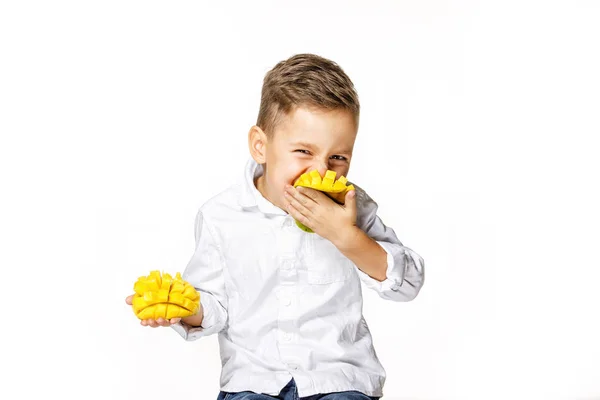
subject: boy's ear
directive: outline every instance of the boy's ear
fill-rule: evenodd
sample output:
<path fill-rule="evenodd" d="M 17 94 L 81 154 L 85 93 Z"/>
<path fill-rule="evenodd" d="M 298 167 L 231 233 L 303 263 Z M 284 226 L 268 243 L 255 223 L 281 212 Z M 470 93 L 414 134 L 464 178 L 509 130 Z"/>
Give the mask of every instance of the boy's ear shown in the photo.
<path fill-rule="evenodd" d="M 266 163 L 266 153 L 268 141 L 267 137 L 264 131 L 259 127 L 255 125 L 251 127 L 248 135 L 248 139 L 249 149 L 252 157 L 258 164 L 262 164 Z"/>

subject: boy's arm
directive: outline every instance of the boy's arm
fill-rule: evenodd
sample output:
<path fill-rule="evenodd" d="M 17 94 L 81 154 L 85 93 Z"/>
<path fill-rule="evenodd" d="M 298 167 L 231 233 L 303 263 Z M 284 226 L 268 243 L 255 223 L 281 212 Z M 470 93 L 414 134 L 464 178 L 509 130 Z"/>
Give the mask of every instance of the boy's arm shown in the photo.
<path fill-rule="evenodd" d="M 357 215 L 357 230 L 349 231 L 343 243 L 338 246 L 339 250 L 357 266 L 359 276 L 366 286 L 376 291 L 382 298 L 395 301 L 409 301 L 415 298 L 423 285 L 424 281 L 424 260 L 415 252 L 407 247 L 403 246 L 392 229 L 386 226 L 377 215 L 378 204 L 355 184 L 356 193 Z"/>
<path fill-rule="evenodd" d="M 178 323 L 170 326 L 186 340 L 193 340 L 219 332 L 224 328 L 227 320 L 227 309 L 228 305 L 223 273 L 223 259 L 221 250 L 214 236 L 201 211 L 198 211 L 195 223 L 195 237 L 196 247 L 193 255 L 182 275 L 183 279 L 190 283 L 200 294 L 200 309 L 196 315 L 184 318 Z"/>

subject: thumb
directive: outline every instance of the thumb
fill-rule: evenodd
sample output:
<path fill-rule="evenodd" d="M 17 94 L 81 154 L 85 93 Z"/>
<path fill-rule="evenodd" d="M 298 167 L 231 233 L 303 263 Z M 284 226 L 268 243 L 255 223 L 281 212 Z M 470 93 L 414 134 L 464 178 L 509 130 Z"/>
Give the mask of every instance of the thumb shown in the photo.
<path fill-rule="evenodd" d="M 356 191 L 354 190 L 350 190 L 347 194 L 346 192 L 345 201 L 345 207 L 350 210 L 355 211 L 356 209 Z"/>

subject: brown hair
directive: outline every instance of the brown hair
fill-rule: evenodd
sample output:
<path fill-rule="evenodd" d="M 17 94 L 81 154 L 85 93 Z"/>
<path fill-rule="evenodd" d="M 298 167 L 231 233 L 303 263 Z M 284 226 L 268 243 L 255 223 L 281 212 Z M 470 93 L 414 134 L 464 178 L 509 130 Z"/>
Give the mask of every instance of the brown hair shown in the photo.
<path fill-rule="evenodd" d="M 288 114 L 294 108 L 300 106 L 315 107 L 329 110 L 338 109 L 346 109 L 353 114 L 357 125 L 359 117 L 360 107 L 357 93 L 352 82 L 339 65 L 328 59 L 312 54 L 297 54 L 279 63 L 265 75 L 262 90 L 260 107 L 257 125 L 271 138 L 275 128 L 283 116 Z"/>

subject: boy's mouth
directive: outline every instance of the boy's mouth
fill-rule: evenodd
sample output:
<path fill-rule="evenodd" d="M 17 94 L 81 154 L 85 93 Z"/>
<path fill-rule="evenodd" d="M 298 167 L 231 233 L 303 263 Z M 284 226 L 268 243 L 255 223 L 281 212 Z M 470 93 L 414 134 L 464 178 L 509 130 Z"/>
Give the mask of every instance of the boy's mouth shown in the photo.
<path fill-rule="evenodd" d="M 336 172 L 329 169 L 323 177 L 317 170 L 311 170 L 300 175 L 292 184 L 294 186 L 301 186 L 322 192 L 338 204 L 343 205 L 345 204 L 345 197 L 347 192 L 354 189 L 353 185 L 348 183 L 347 179 L 343 175 L 338 177 L 336 176 Z"/>

